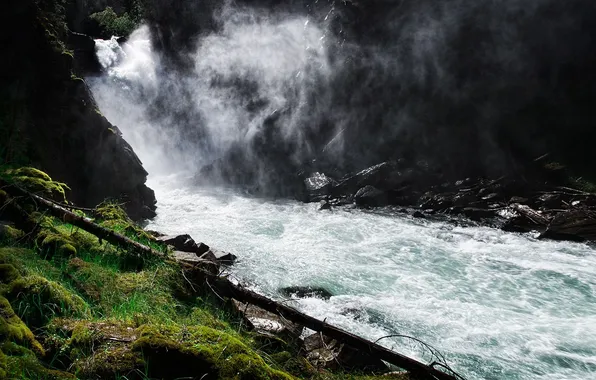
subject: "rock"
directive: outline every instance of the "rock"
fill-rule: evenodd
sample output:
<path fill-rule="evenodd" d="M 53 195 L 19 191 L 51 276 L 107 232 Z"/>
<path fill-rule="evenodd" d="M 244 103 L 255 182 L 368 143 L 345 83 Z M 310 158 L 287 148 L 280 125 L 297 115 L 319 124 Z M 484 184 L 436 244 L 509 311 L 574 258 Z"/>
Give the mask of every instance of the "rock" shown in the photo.
<path fill-rule="evenodd" d="M 214 249 L 212 249 L 207 253 L 211 252 L 213 255 L 216 261 L 222 264 L 227 265 L 233 265 L 237 259 L 237 258 L 238 257 L 233 254 L 226 252 Z"/>
<path fill-rule="evenodd" d="M 386 206 L 388 203 L 388 197 L 386 193 L 370 185 L 366 185 L 358 190 L 354 196 L 354 200 L 357 205 L 364 206 L 371 206 L 375 207 L 382 206 Z"/>
<path fill-rule="evenodd" d="M 554 194 L 546 193 L 548 194 L 543 194 L 538 197 L 536 201 L 538 201 L 535 203 L 539 204 L 541 208 L 552 209 L 557 209 L 562 207 L 563 205 L 563 200 L 560 194 Z"/>
<path fill-rule="evenodd" d="M 293 296 L 299 298 L 309 298 L 314 297 L 324 299 L 326 300 L 333 296 L 331 292 L 322 287 L 300 286 L 292 286 L 279 289 L 279 292 L 285 296 L 289 297 Z"/>
<path fill-rule="evenodd" d="M 454 195 L 450 193 L 436 193 L 429 191 L 422 196 L 419 200 L 419 204 L 420 208 L 438 210 L 444 210 L 454 206 Z"/>
<path fill-rule="evenodd" d="M 461 209 L 460 213 L 472 220 L 476 221 L 480 221 L 486 219 L 496 218 L 498 215 L 496 211 L 492 209 L 482 208 L 470 207 L 466 207 Z"/>
<path fill-rule="evenodd" d="M 303 349 L 306 353 L 306 357 L 316 368 L 334 369 L 338 368 L 361 371 L 372 372 L 381 372 L 387 370 L 387 366 L 379 359 L 374 358 L 364 352 L 356 350 L 345 344 L 341 344 L 336 340 L 325 336 L 320 333 L 316 333 L 304 338 Z"/>
<path fill-rule="evenodd" d="M 206 245 L 202 243 L 197 243 L 193 240 L 191 236 L 187 234 L 172 236 L 166 236 L 158 237 L 157 240 L 163 243 L 174 247 L 175 250 L 186 252 L 190 252 L 194 253 L 199 256 L 200 256 L 209 251 L 210 248 Z"/>
<path fill-rule="evenodd" d="M 323 200 L 320 202 L 319 211 L 324 210 L 331 210 L 332 207 L 330 202 L 325 200 Z"/>
<path fill-rule="evenodd" d="M 95 43 L 94 39 L 87 35 L 74 32 L 70 32 L 68 36 L 67 44 L 70 49 L 72 49 L 75 57 L 74 64 L 75 71 L 83 75 L 98 74 L 101 72 L 101 67 L 95 51 Z"/>
<path fill-rule="evenodd" d="M 315 172 L 308 177 L 304 180 L 305 192 L 306 192 L 305 201 L 310 202 L 321 201 L 327 199 L 327 198 L 331 192 L 332 187 L 336 185 L 337 182 L 323 173 Z"/>
<path fill-rule="evenodd" d="M 299 325 L 283 319 L 277 315 L 251 304 L 243 303 L 235 299 L 232 299 L 232 303 L 237 312 L 242 315 L 249 326 L 258 332 L 281 336 L 285 335 L 294 338 L 299 337 L 302 333 L 303 327 Z"/>
<path fill-rule="evenodd" d="M 546 230 L 541 234 L 539 238 L 544 238 L 556 240 L 587 241 L 585 240 L 596 241 L 596 212 L 591 210 L 573 210 L 561 213 L 554 217 L 548 225 Z"/>
<path fill-rule="evenodd" d="M 427 217 L 420 211 L 416 211 L 411 215 L 415 218 L 421 218 L 423 219 Z"/>
<path fill-rule="evenodd" d="M 343 180 L 334 187 L 333 192 L 335 195 L 340 194 L 351 194 L 358 190 L 368 185 L 383 190 L 387 190 L 396 189 L 412 179 L 413 175 L 412 170 L 399 171 L 398 162 L 394 161 L 388 161 L 370 167 L 359 172 L 358 173 Z"/>

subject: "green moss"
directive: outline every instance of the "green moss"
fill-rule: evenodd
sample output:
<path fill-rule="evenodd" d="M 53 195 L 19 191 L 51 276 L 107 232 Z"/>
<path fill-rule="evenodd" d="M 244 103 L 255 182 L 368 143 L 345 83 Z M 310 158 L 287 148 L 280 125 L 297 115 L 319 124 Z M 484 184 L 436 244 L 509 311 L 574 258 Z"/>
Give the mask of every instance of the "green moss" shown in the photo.
<path fill-rule="evenodd" d="M 41 327 L 50 319 L 56 316 L 85 316 L 89 313 L 87 304 L 77 295 L 76 295 L 57 282 L 51 281 L 36 275 L 22 277 L 10 283 L 8 291 L 6 295 L 13 303 L 16 307 L 17 313 L 30 325 L 37 327 Z"/>
<path fill-rule="evenodd" d="M 136 370 L 144 369 L 145 363 L 140 353 L 132 350 L 128 345 L 113 345 L 104 347 L 102 350 L 97 350 L 85 358 L 74 363 L 74 367 L 77 374 L 84 378 L 116 378 L 121 375 L 128 374 Z"/>
<path fill-rule="evenodd" d="M 14 242 L 24 237 L 25 233 L 21 230 L 15 228 L 8 225 L 0 225 L 0 240 L 5 242 L 7 243 Z"/>
<path fill-rule="evenodd" d="M 5 283 L 7 284 L 15 280 L 21 276 L 19 272 L 13 265 L 9 264 L 0 264 L 0 283 Z"/>
<path fill-rule="evenodd" d="M 75 247 L 71 244 L 67 243 L 67 244 L 62 245 L 58 250 L 61 255 L 66 256 L 75 256 L 77 253 L 77 251 Z"/>
<path fill-rule="evenodd" d="M 15 313 L 8 300 L 4 297 L 0 296 L 0 342 L 4 342 L 9 341 L 31 347 L 38 355 L 43 356 L 44 354 L 44 350 L 34 336 L 31 331 Z"/>
<path fill-rule="evenodd" d="M 186 376 L 200 373 L 216 375 L 220 378 L 237 379 L 291 379 L 294 378 L 282 372 L 269 367 L 259 355 L 237 338 L 227 333 L 203 326 L 197 326 L 187 327 L 174 325 L 160 326 L 146 325 L 139 328 L 138 333 L 139 339 L 134 343 L 133 348 L 141 351 L 148 362 L 151 374 L 159 377 L 161 368 L 171 369 L 177 363 L 176 373 L 170 376 Z"/>
<path fill-rule="evenodd" d="M 76 377 L 70 373 L 46 368 L 38 358 L 32 351 L 13 342 L 5 342 L 0 347 L 0 352 L 3 352 L 5 357 L 5 372 L 7 378 L 16 379 L 64 380 L 69 379 L 76 379 Z"/>
<path fill-rule="evenodd" d="M 6 178 L 11 182 L 29 191 L 51 197 L 54 197 L 63 201 L 66 201 L 66 196 L 65 191 L 70 189 L 66 184 L 52 180 L 49 175 L 37 169 L 29 167 L 21 167 L 23 168 L 5 170 L 1 175 Z"/>
<path fill-rule="evenodd" d="M 7 375 L 8 373 L 8 357 L 4 354 L 2 350 L 0 348 L 0 379 L 4 379 L 8 377 Z"/>

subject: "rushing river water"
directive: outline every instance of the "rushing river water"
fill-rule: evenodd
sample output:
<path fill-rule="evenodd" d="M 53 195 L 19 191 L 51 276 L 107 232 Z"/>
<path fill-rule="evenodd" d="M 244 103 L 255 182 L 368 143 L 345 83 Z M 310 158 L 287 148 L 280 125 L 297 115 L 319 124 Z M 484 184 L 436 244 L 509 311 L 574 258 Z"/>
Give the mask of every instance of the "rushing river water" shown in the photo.
<path fill-rule="evenodd" d="M 163 91 L 156 79 L 160 67 L 151 52 L 146 27 L 131 36 L 128 45 L 122 50 L 115 41 L 97 41 L 98 55 L 108 75 L 89 81 L 102 113 L 121 129 L 150 172 L 150 186 L 155 189 L 158 201 L 158 215 L 147 227 L 170 234 L 189 233 L 198 241 L 235 254 L 240 258 L 230 271 L 264 295 L 280 299 L 279 288 L 287 286 L 308 285 L 324 287 L 335 295 L 328 300 L 309 298 L 295 301 L 297 307 L 311 315 L 373 340 L 390 334 L 403 334 L 423 340 L 443 353 L 451 366 L 469 379 L 520 380 L 546 379 L 567 380 L 596 379 L 596 253 L 586 245 L 566 242 L 538 241 L 527 235 L 514 234 L 483 227 L 461 227 L 450 224 L 410 218 L 383 210 L 367 211 L 349 208 L 318 212 L 318 205 L 253 198 L 225 189 L 193 188 L 176 176 L 159 173 L 181 172 L 181 164 L 195 163 L 187 154 L 198 149 L 176 145 L 171 128 L 167 133 L 149 117 L 144 102 Z M 230 94 L 212 93 L 206 86 L 210 81 L 193 79 L 197 89 L 197 105 L 208 103 L 211 116 L 229 115 L 237 105 L 227 103 Z M 407 339 L 389 338 L 379 342 L 404 354 L 426 360 L 430 357 L 419 345 Z M 244 114 L 239 111 L 239 117 L 204 121 L 215 129 L 243 119 Z M 217 51 L 212 68 L 208 70 L 199 64 L 198 76 L 221 67 Z M 209 54 L 198 54 L 198 63 L 208 59 Z M 243 55 L 239 55 L 230 67 L 237 67 Z M 302 31 L 285 25 L 281 30 Z"/>
<path fill-rule="evenodd" d="M 295 301 L 303 311 L 373 340 L 389 334 L 404 334 L 423 340 L 440 350 L 455 369 L 470 379 L 596 379 L 596 254 L 586 245 L 563 242 L 537 241 L 528 236 L 508 233 L 486 227 L 463 227 L 393 215 L 384 211 L 365 211 L 353 209 L 317 210 L 319 205 L 285 201 L 270 201 L 242 196 L 231 191 L 176 187 L 176 179 L 162 177 L 151 180 L 159 201 L 158 217 L 147 227 L 169 233 L 189 233 L 197 240 L 238 255 L 240 259 L 231 271 L 237 277 L 249 282 L 258 292 L 281 299 L 278 289 L 285 286 L 310 285 L 325 287 L 335 295 L 328 301 L 312 298 Z M 429 358 L 421 347 L 407 340 L 388 339 L 380 342 L 402 353 L 424 359 Z"/>

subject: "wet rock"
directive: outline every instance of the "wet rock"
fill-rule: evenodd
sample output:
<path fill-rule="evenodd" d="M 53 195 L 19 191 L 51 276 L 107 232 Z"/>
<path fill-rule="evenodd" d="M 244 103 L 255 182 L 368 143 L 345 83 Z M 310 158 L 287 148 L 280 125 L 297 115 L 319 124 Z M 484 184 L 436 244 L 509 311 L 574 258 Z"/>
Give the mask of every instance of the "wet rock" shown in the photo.
<path fill-rule="evenodd" d="M 573 210 L 565 212 L 559 214 L 552 219 L 547 228 L 539 237 L 542 238 L 557 240 L 584 241 L 588 240 L 592 241 L 596 241 L 596 212 L 591 210 Z"/>
<path fill-rule="evenodd" d="M 356 350 L 347 345 L 325 336 L 319 333 L 315 333 L 305 338 L 303 344 L 303 349 L 306 353 L 306 357 L 316 368 L 334 369 L 338 368 L 370 372 L 376 371 L 381 372 L 387 370 L 387 366 L 379 359 L 374 358 L 361 351 Z"/>
<path fill-rule="evenodd" d="M 420 211 L 416 211 L 411 215 L 415 218 L 419 218 L 423 219 L 427 217 Z"/>
<path fill-rule="evenodd" d="M 468 218 L 475 221 L 480 221 L 486 219 L 496 218 L 498 215 L 496 211 L 492 209 L 484 208 L 469 207 L 465 207 L 459 212 Z"/>
<path fill-rule="evenodd" d="M 314 202 L 324 200 L 330 195 L 332 187 L 336 185 L 337 182 L 323 173 L 315 172 L 305 179 L 304 183 L 306 195 L 305 196 L 305 200 L 309 202 Z"/>
<path fill-rule="evenodd" d="M 557 194 L 547 193 L 548 194 L 543 194 L 538 197 L 536 201 L 538 201 L 536 203 L 540 205 L 542 209 L 543 208 L 553 209 L 554 208 L 561 208 L 563 205 L 563 200 L 561 196 L 562 195 Z"/>
<path fill-rule="evenodd" d="M 67 43 L 68 47 L 73 51 L 75 59 L 74 62 L 74 67 L 76 72 L 86 75 L 93 74 L 99 74 L 101 71 L 101 67 L 95 51 L 95 43 L 94 39 L 87 35 L 74 32 L 70 32 L 68 36 Z"/>
<path fill-rule="evenodd" d="M 303 327 L 299 325 L 286 320 L 257 306 L 232 299 L 232 303 L 236 311 L 242 315 L 246 323 L 252 328 L 258 332 L 278 336 L 288 336 L 294 338 L 299 337 L 302 333 Z"/>
<path fill-rule="evenodd" d="M 331 210 L 332 207 L 330 202 L 326 200 L 323 200 L 320 202 L 319 211 L 324 210 Z"/>
<path fill-rule="evenodd" d="M 358 190 L 354 196 L 354 200 L 357 205 L 364 206 L 371 206 L 375 207 L 382 206 L 386 206 L 388 203 L 388 197 L 386 193 L 370 185 L 366 185 Z"/>
<path fill-rule="evenodd" d="M 166 236 L 158 237 L 157 240 L 163 243 L 174 247 L 175 250 L 194 253 L 199 256 L 209 251 L 209 246 L 202 243 L 197 243 L 193 240 L 191 236 L 187 234 L 172 236 Z"/>
<path fill-rule="evenodd" d="M 289 297 L 306 298 L 314 297 L 323 299 L 327 300 L 334 295 L 326 289 L 321 287 L 301 286 L 291 286 L 279 289 L 279 292 L 285 296 Z"/>
<path fill-rule="evenodd" d="M 227 265 L 233 265 L 237 259 L 237 258 L 238 257 L 231 253 L 214 249 L 212 249 L 207 253 L 211 252 L 216 261 L 222 264 Z"/>
<path fill-rule="evenodd" d="M 358 190 L 368 185 L 383 190 L 395 189 L 402 186 L 412 178 L 413 174 L 411 169 L 400 170 L 396 161 L 388 161 L 373 166 L 363 170 L 354 175 L 343 180 L 335 186 L 333 190 L 334 194 L 352 194 Z"/>

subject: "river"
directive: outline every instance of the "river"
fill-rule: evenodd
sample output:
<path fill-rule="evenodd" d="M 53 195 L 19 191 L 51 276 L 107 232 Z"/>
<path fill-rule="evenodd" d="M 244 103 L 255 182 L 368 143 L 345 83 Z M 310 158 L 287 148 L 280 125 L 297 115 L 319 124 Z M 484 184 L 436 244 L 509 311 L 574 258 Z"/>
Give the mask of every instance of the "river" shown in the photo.
<path fill-rule="evenodd" d="M 158 202 L 158 215 L 147 227 L 169 234 L 189 233 L 197 240 L 219 249 L 229 251 L 240 257 L 230 272 L 262 294 L 281 300 L 279 289 L 286 286 L 307 285 L 324 287 L 334 294 L 329 300 L 310 298 L 295 300 L 295 305 L 308 314 L 373 340 L 389 335 L 400 334 L 417 338 L 435 347 L 444 355 L 449 365 L 468 379 L 510 380 L 567 379 L 583 380 L 596 378 L 596 254 L 585 244 L 536 240 L 530 235 L 508 233 L 487 227 L 458 225 L 408 217 L 387 209 L 363 210 L 348 207 L 319 212 L 317 204 L 257 198 L 226 188 L 192 187 L 183 173 L 191 167 L 189 155 L 193 148 L 176 146 L 169 130 L 162 129 L 148 118 L 135 86 L 150 88 L 142 96 L 161 91 L 154 82 L 159 69 L 150 51 L 146 28 L 135 33 L 122 50 L 115 41 L 97 41 L 98 54 L 107 74 L 89 81 L 102 113 L 121 130 L 149 171 L 149 186 L 155 189 Z M 429 361 L 428 351 L 408 338 L 387 338 L 379 342 L 403 354 Z M 226 111 L 212 102 L 209 106 L 212 113 Z"/>

